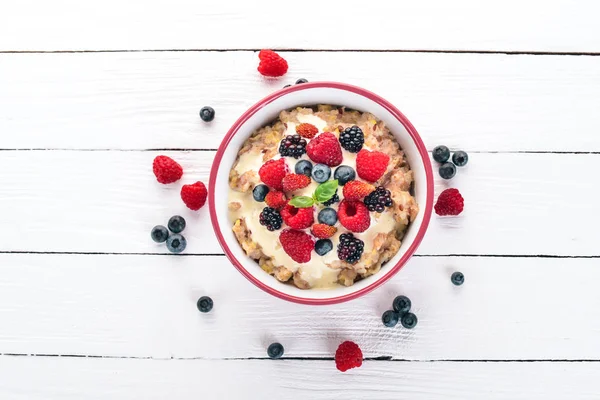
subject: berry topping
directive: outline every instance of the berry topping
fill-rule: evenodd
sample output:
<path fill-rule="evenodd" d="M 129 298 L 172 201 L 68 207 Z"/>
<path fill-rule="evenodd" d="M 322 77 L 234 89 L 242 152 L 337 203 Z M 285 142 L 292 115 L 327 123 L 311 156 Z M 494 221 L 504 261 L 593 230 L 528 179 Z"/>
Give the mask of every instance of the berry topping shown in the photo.
<path fill-rule="evenodd" d="M 370 211 L 378 212 L 380 213 L 384 211 L 385 207 L 391 207 L 393 203 L 391 197 L 390 191 L 381 186 L 377 187 L 375 191 L 365 197 L 364 203 Z"/>
<path fill-rule="evenodd" d="M 167 184 L 175 182 L 181 178 L 183 174 L 183 170 L 180 164 L 175 161 L 169 157 L 161 155 L 156 157 L 153 162 L 153 172 L 156 177 L 158 182 L 163 184 Z"/>
<path fill-rule="evenodd" d="M 296 133 L 305 138 L 311 139 L 315 137 L 318 132 L 318 128 L 313 125 L 309 123 L 302 123 L 296 126 Z"/>
<path fill-rule="evenodd" d="M 260 224 L 264 226 L 270 231 L 274 231 L 280 229 L 282 225 L 283 220 L 280 214 L 276 209 L 269 207 L 265 207 L 260 214 L 259 219 Z"/>
<path fill-rule="evenodd" d="M 385 173 L 390 159 L 388 155 L 382 152 L 374 151 L 372 152 L 364 149 L 360 151 L 359 150 L 356 161 L 356 168 L 359 177 L 370 182 L 376 182 Z"/>
<path fill-rule="evenodd" d="M 313 166 L 311 162 L 307 160 L 301 160 L 296 163 L 295 168 L 295 173 L 298 174 L 302 174 L 311 177 Z"/>
<path fill-rule="evenodd" d="M 313 235 L 314 236 L 321 239 L 324 239 L 332 237 L 337 231 L 337 228 L 334 227 L 326 224 L 320 223 L 321 224 L 317 224 L 313 225 L 311 231 Z"/>
<path fill-rule="evenodd" d="M 186 226 L 186 222 L 184 218 L 178 215 L 177 215 L 170 218 L 167 225 L 170 231 L 174 233 L 178 233 L 182 232 L 185 228 Z"/>
<path fill-rule="evenodd" d="M 288 168 L 286 164 L 284 158 L 277 160 L 270 160 L 265 163 L 259 170 L 259 174 L 261 181 L 270 187 L 279 190 L 283 189 L 282 181 L 288 171 Z"/>
<path fill-rule="evenodd" d="M 362 364 L 363 355 L 361 350 L 358 345 L 350 341 L 346 341 L 341 343 L 336 351 L 335 355 L 335 359 L 336 367 L 339 371 L 344 372 L 348 370 L 353 368 L 360 367 Z"/>
<path fill-rule="evenodd" d="M 331 132 L 324 132 L 313 139 L 309 142 L 306 148 L 307 153 L 311 160 L 317 163 L 324 164 L 331 167 L 340 165 L 343 160 L 342 151 L 338 140 Z"/>
<path fill-rule="evenodd" d="M 205 107 L 202 107 L 199 113 L 201 119 L 206 122 L 209 122 L 213 120 L 215 116 L 215 111 L 212 107 L 208 106 L 203 106 Z"/>
<path fill-rule="evenodd" d="M 280 212 L 284 222 L 291 228 L 296 229 L 305 229 L 311 227 L 314 221 L 313 207 L 303 208 L 297 208 L 289 204 Z"/>
<path fill-rule="evenodd" d="M 454 164 L 450 162 L 446 162 L 439 167 L 439 172 L 440 176 L 444 179 L 450 179 L 454 177 L 456 173 L 456 168 Z"/>
<path fill-rule="evenodd" d="M 450 188 L 445 190 L 440 194 L 434 207 L 436 214 L 443 216 L 452 216 L 459 215 L 463 211 L 464 207 L 464 200 L 462 196 L 458 190 L 454 188 Z"/>
<path fill-rule="evenodd" d="M 183 201 L 186 206 L 190 209 L 196 211 L 203 207 L 206 201 L 207 195 L 207 190 L 203 182 L 199 181 L 193 184 L 183 185 L 180 194 Z"/>
<path fill-rule="evenodd" d="M 271 77 L 278 77 L 284 75 L 288 69 L 288 62 L 276 53 L 276 52 L 266 49 L 264 49 L 259 52 L 258 56 L 260 61 L 259 65 L 257 69 L 260 74 L 264 76 Z"/>
<path fill-rule="evenodd" d="M 297 134 L 295 135 L 289 135 L 284 138 L 281 142 L 279 148 L 279 152 L 282 156 L 287 157 L 292 157 L 297 159 L 301 157 L 306 151 L 307 141 Z"/>
<path fill-rule="evenodd" d="M 308 83 L 308 80 L 304 78 L 302 78 L 298 79 L 295 83 L 295 84 L 299 84 Z"/>
<path fill-rule="evenodd" d="M 450 157 L 450 152 L 448 148 L 448 147 L 441 145 L 436 147 L 435 147 L 432 152 L 432 153 L 434 160 L 440 163 L 444 163 L 448 161 Z"/>
<path fill-rule="evenodd" d="M 354 125 L 354 126 L 346 128 L 340 135 L 339 140 L 343 148 L 352 153 L 358 153 L 362 149 L 364 142 L 364 134 L 362 130 L 358 126 Z"/>
<path fill-rule="evenodd" d="M 369 228 L 370 224 L 370 215 L 368 209 L 362 202 L 356 201 L 349 201 L 345 199 L 340 203 L 338 210 L 338 217 L 342 225 L 350 231 L 358 233 L 363 232 Z"/>
<path fill-rule="evenodd" d="M 312 172 L 312 177 L 316 182 L 321 183 L 328 181 L 331 175 L 331 169 L 327 165 L 321 164 L 317 164 L 313 167 Z"/>
<path fill-rule="evenodd" d="M 307 187 L 311 182 L 310 178 L 305 175 L 301 174 L 289 174 L 284 177 L 282 183 L 284 192 L 291 192 Z"/>
<path fill-rule="evenodd" d="M 213 301 L 210 297 L 206 296 L 203 296 L 198 299 L 197 303 L 197 307 L 199 311 L 203 313 L 207 313 L 211 311 L 213 307 Z"/>
<path fill-rule="evenodd" d="M 382 321 L 385 327 L 392 327 L 396 326 L 399 320 L 399 316 L 395 311 L 391 310 L 388 310 L 383 313 L 382 317 Z"/>
<path fill-rule="evenodd" d="M 408 329 L 413 329 L 417 324 L 418 320 L 416 315 L 410 312 L 405 314 L 401 317 L 401 322 L 402 326 Z"/>
<path fill-rule="evenodd" d="M 167 249 L 171 252 L 174 253 L 180 253 L 186 248 L 186 244 L 187 244 L 186 240 L 182 235 L 178 234 L 174 234 L 169 236 L 166 242 Z"/>
<path fill-rule="evenodd" d="M 275 191 L 271 191 L 266 195 L 265 200 L 266 204 L 270 207 L 279 210 L 286 206 L 286 205 L 288 201 L 284 193 L 283 192 Z"/>
<path fill-rule="evenodd" d="M 161 225 L 157 225 L 152 229 L 151 233 L 151 237 L 154 242 L 161 243 L 166 241 L 168 237 L 169 233 L 166 227 L 165 227 Z"/>
<path fill-rule="evenodd" d="M 318 255 L 323 256 L 328 253 L 333 249 L 333 244 L 331 240 L 329 239 L 319 239 L 315 244 L 315 251 Z"/>
<path fill-rule="evenodd" d="M 345 261 L 351 264 L 355 263 L 361 258 L 364 248 L 364 242 L 356 237 L 350 233 L 345 233 L 340 235 L 339 242 L 337 249 L 338 257 L 340 260 Z"/>
<path fill-rule="evenodd" d="M 346 184 L 343 188 L 343 194 L 345 199 L 349 201 L 353 201 L 360 200 L 371 193 L 374 192 L 375 188 L 373 185 L 360 181 L 351 181 Z"/>
<path fill-rule="evenodd" d="M 255 201 L 259 202 L 263 202 L 269 192 L 269 188 L 265 185 L 264 184 L 260 184 L 256 186 L 255 186 L 253 190 L 253 197 Z"/>
<path fill-rule="evenodd" d="M 393 301 L 393 307 L 394 311 L 401 315 L 403 315 L 410 311 L 411 305 L 411 301 L 408 297 L 401 295 L 396 297 Z"/>
<path fill-rule="evenodd" d="M 330 206 L 340 201 L 340 199 L 336 188 L 336 191 L 333 197 L 332 197 L 328 200 L 324 202 L 323 201 L 323 205 L 328 206 Z"/>
<path fill-rule="evenodd" d="M 311 257 L 311 253 L 314 247 L 314 241 L 310 235 L 302 231 L 290 229 L 285 229 L 280 233 L 279 239 L 285 252 L 295 261 L 299 263 L 305 263 L 310 261 Z"/>
<path fill-rule="evenodd" d="M 464 282 L 464 274 L 460 272 L 456 271 L 451 276 L 451 281 L 454 285 L 459 286 L 463 284 Z"/>
<path fill-rule="evenodd" d="M 334 179 L 337 179 L 340 185 L 344 185 L 348 182 L 356 179 L 356 174 L 353 168 L 349 166 L 345 165 L 340 165 L 342 166 L 337 167 L 334 173 Z"/>
<path fill-rule="evenodd" d="M 338 220 L 338 216 L 336 211 L 332 208 L 328 207 L 320 211 L 318 215 L 318 222 L 332 226 L 336 224 Z"/>
<path fill-rule="evenodd" d="M 452 157 L 452 161 L 457 167 L 461 167 L 466 165 L 468 162 L 468 155 L 466 152 L 462 151 L 456 151 L 453 155 Z"/>
<path fill-rule="evenodd" d="M 277 359 L 283 356 L 284 352 L 284 347 L 279 343 L 273 343 L 271 344 L 270 344 L 267 350 L 267 354 L 269 358 L 273 359 Z"/>

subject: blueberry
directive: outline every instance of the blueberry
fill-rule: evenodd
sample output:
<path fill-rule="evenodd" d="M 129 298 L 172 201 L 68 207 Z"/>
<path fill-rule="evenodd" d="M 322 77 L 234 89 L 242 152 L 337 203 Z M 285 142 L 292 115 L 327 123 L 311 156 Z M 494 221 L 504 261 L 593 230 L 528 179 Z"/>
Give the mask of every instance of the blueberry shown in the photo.
<path fill-rule="evenodd" d="M 468 162 L 468 155 L 466 152 L 462 151 L 456 151 L 453 155 L 452 157 L 452 161 L 456 166 L 461 167 L 465 166 Z"/>
<path fill-rule="evenodd" d="M 311 162 L 307 160 L 299 160 L 295 165 L 295 173 L 298 174 L 302 174 L 311 177 L 313 166 Z"/>
<path fill-rule="evenodd" d="M 197 307 L 199 311 L 203 313 L 207 313 L 211 311 L 213 307 L 213 301 L 210 297 L 206 296 L 203 296 L 198 299 L 197 303 Z"/>
<path fill-rule="evenodd" d="M 165 227 L 161 225 L 157 225 L 152 229 L 151 233 L 151 237 L 155 242 L 160 243 L 164 242 L 167 240 L 169 233 L 166 227 Z"/>
<path fill-rule="evenodd" d="M 348 182 L 352 180 L 355 180 L 356 176 L 356 174 L 353 168 L 349 166 L 345 165 L 339 165 L 341 166 L 337 167 L 334 173 L 334 179 L 337 179 L 340 185 L 344 185 Z"/>
<path fill-rule="evenodd" d="M 215 116 L 215 110 L 211 107 L 209 106 L 205 106 L 200 110 L 199 114 L 202 120 L 206 122 L 209 122 L 213 120 Z"/>
<path fill-rule="evenodd" d="M 270 344 L 267 350 L 267 354 L 269 358 L 273 359 L 277 359 L 283 356 L 284 352 L 284 350 L 283 346 L 279 343 L 274 343 Z"/>
<path fill-rule="evenodd" d="M 169 236 L 166 242 L 167 249 L 171 252 L 174 253 L 180 253 L 185 249 L 187 244 L 186 240 L 182 235 L 178 234 L 174 234 Z"/>
<path fill-rule="evenodd" d="M 399 318 L 399 314 L 392 310 L 388 310 L 384 312 L 382 316 L 382 320 L 383 324 L 387 327 L 393 327 L 397 325 Z"/>
<path fill-rule="evenodd" d="M 331 174 L 331 170 L 329 166 L 322 164 L 316 164 L 312 169 L 312 177 L 315 181 L 319 183 L 323 183 L 330 179 Z"/>
<path fill-rule="evenodd" d="M 168 227 L 170 231 L 174 233 L 178 233 L 182 232 L 185 228 L 186 226 L 186 222 L 184 218 L 180 216 L 176 215 L 176 216 L 171 217 L 168 222 Z"/>
<path fill-rule="evenodd" d="M 331 240 L 329 239 L 319 239 L 315 244 L 315 250 L 318 255 L 322 256 L 326 254 L 333 249 L 333 244 Z"/>
<path fill-rule="evenodd" d="M 393 310 L 401 315 L 403 315 L 409 312 L 411 307 L 411 301 L 408 297 L 401 295 L 396 297 L 393 301 Z"/>
<path fill-rule="evenodd" d="M 295 83 L 295 84 L 299 84 L 308 83 L 308 80 L 304 78 L 302 78 L 298 79 Z"/>
<path fill-rule="evenodd" d="M 323 223 L 332 226 L 336 224 L 338 219 L 337 214 L 337 213 L 333 208 L 327 207 L 320 211 L 318 215 L 318 219 L 319 223 Z"/>
<path fill-rule="evenodd" d="M 440 146 L 435 147 L 432 153 L 434 160 L 440 163 L 444 163 L 448 161 L 450 157 L 450 152 L 448 148 L 448 147 L 442 145 Z"/>
<path fill-rule="evenodd" d="M 439 167 L 439 173 L 442 178 L 446 179 L 450 179 L 454 177 L 456 173 L 456 169 L 455 165 L 449 162 L 446 162 Z"/>
<path fill-rule="evenodd" d="M 454 272 L 451 276 L 451 281 L 454 285 L 459 286 L 463 284 L 464 282 L 464 274 L 460 272 L 456 271 L 458 272 Z"/>
<path fill-rule="evenodd" d="M 269 188 L 266 185 L 262 184 L 258 184 L 253 190 L 253 196 L 254 200 L 258 202 L 262 202 L 264 201 L 266 196 L 269 192 Z"/>
<path fill-rule="evenodd" d="M 414 328 L 417 324 L 418 320 L 416 315 L 410 312 L 405 314 L 401 317 L 401 322 L 402 326 L 408 329 L 410 329 Z"/>
<path fill-rule="evenodd" d="M 284 89 L 293 86 L 290 84 L 288 84 L 283 87 Z"/>

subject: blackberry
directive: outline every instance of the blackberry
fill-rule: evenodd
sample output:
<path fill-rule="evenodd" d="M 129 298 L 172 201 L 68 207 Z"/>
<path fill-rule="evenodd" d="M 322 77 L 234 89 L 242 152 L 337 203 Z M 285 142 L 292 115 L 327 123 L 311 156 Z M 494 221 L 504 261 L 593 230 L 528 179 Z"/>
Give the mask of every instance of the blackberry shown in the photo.
<path fill-rule="evenodd" d="M 392 202 L 391 195 L 390 191 L 381 186 L 376 188 L 376 190 L 364 198 L 364 203 L 370 211 L 380 212 L 379 213 L 384 211 L 385 207 L 392 207 Z"/>
<path fill-rule="evenodd" d="M 364 248 L 364 242 L 357 238 L 355 238 L 353 234 L 349 233 L 345 233 L 340 235 L 339 242 L 337 249 L 338 253 L 338 258 L 351 264 L 355 263 L 361 258 Z"/>
<path fill-rule="evenodd" d="M 326 205 L 324 206 L 330 206 L 340 201 L 340 199 L 338 195 L 337 190 L 336 191 L 333 197 L 328 200 L 322 204 Z"/>
<path fill-rule="evenodd" d="M 281 141 L 279 148 L 279 153 L 283 156 L 287 156 L 292 157 L 297 159 L 301 157 L 306 151 L 306 146 L 307 142 L 300 135 L 294 134 L 296 135 L 289 135 Z"/>
<path fill-rule="evenodd" d="M 283 220 L 280 214 L 276 209 L 269 207 L 265 207 L 260 214 L 259 219 L 261 225 L 266 226 L 269 231 L 274 231 L 280 229 L 282 225 Z"/>
<path fill-rule="evenodd" d="M 362 130 L 358 126 L 354 125 L 354 126 L 346 128 L 343 133 L 340 134 L 339 140 L 342 147 L 348 151 L 352 153 L 358 153 L 362 149 L 364 142 L 364 134 Z"/>

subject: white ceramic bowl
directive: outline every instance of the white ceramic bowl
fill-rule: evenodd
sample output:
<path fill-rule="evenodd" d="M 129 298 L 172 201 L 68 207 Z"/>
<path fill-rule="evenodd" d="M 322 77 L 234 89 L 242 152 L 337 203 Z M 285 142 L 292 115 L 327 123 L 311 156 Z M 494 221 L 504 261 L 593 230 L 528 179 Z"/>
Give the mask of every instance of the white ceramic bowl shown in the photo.
<path fill-rule="evenodd" d="M 343 302 L 359 297 L 378 287 L 396 274 L 415 252 L 425 233 L 431 216 L 433 201 L 433 177 L 431 165 L 426 148 L 416 130 L 404 115 L 389 102 L 369 91 L 350 85 L 332 82 L 313 82 L 292 86 L 278 91 L 258 102 L 243 114 L 234 124 L 224 138 L 217 152 L 211 171 L 209 186 L 209 204 L 212 223 L 216 235 L 226 255 L 234 266 L 248 279 L 258 287 L 273 295 L 286 300 L 304 304 L 319 305 Z M 416 219 L 408 228 L 399 251 L 378 273 L 357 282 L 349 287 L 339 287 L 327 290 L 312 289 L 302 290 L 290 284 L 281 283 L 272 276 L 264 272 L 257 263 L 246 255 L 237 241 L 232 231 L 228 215 L 228 179 L 230 170 L 243 143 L 255 130 L 268 124 L 276 119 L 281 111 L 299 106 L 311 106 L 318 104 L 341 105 L 364 112 L 370 112 L 384 122 L 397 139 L 407 157 L 414 174 L 415 197 L 420 209 Z"/>

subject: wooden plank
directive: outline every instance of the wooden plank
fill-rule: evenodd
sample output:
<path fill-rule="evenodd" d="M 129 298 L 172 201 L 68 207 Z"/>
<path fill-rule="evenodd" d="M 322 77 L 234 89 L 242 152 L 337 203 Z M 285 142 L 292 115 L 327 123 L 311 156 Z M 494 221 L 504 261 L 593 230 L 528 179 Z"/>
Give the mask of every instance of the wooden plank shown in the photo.
<path fill-rule="evenodd" d="M 330 53 L 301 52 L 283 54 L 290 62 L 289 77 L 267 82 L 256 72 L 257 54 L 252 52 L 206 52 L 192 53 L 169 52 L 159 53 L 45 54 L 0 54 L 0 132 L 4 133 L 1 148 L 137 149 L 160 148 L 217 148 L 226 131 L 245 110 L 264 96 L 301 77 L 311 80 L 334 80 L 359 85 L 378 93 L 398 106 L 412 120 L 430 149 L 441 143 L 471 151 L 600 151 L 600 114 L 600 57 L 529 56 L 464 54 Z M 215 121 L 207 125 L 198 118 L 198 110 L 209 103 L 218 112 Z"/>
<path fill-rule="evenodd" d="M 498 1 L 482 3 L 476 0 L 458 0 L 450 3 L 443 0 L 432 0 L 423 2 L 374 0 L 367 6 L 359 0 L 347 0 L 342 6 L 335 2 L 304 2 L 301 6 L 286 8 L 274 0 L 255 2 L 215 2 L 208 5 L 188 0 L 148 2 L 107 0 L 97 4 L 83 4 L 74 0 L 60 0 L 49 4 L 28 0 L 7 4 L 0 16 L 0 50 L 11 51 L 178 49 L 245 49 L 268 48 L 335 49 L 482 50 L 511 51 L 600 51 L 600 44 L 596 39 L 600 33 L 595 17 L 600 10 L 596 1 L 578 1 L 575 6 L 569 0 L 557 0 L 540 6 L 538 2 Z M 349 24 L 360 29 L 342 29 L 340 25 Z"/>

